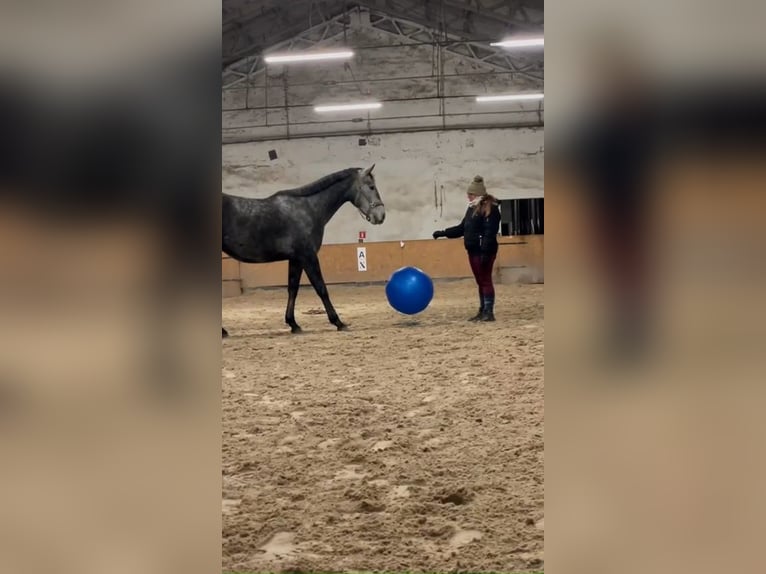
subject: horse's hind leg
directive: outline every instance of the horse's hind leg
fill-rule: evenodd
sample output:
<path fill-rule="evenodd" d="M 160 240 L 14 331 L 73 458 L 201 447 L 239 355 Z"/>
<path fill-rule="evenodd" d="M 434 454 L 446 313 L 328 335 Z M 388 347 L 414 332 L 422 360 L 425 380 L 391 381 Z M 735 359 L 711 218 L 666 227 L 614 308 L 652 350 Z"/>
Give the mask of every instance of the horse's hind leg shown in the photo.
<path fill-rule="evenodd" d="M 313 287 L 323 303 L 328 316 L 329 321 L 336 326 L 338 330 L 343 330 L 347 327 L 340 319 L 330 300 L 328 290 L 322 275 L 318 258 L 316 254 L 312 254 L 304 263 L 304 269 Z"/>
<path fill-rule="evenodd" d="M 300 285 L 300 280 L 303 272 L 303 268 L 297 260 L 293 259 L 289 260 L 288 285 L 288 301 L 285 316 L 285 321 L 291 328 L 291 333 L 298 333 L 302 331 L 301 327 L 297 323 L 295 319 L 295 304 Z"/>

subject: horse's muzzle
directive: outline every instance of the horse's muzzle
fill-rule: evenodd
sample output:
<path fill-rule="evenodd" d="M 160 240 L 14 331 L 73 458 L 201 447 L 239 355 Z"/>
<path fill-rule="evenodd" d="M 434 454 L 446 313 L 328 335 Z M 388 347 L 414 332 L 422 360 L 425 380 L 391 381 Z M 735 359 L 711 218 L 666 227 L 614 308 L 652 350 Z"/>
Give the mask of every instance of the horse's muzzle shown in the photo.
<path fill-rule="evenodd" d="M 369 211 L 366 217 L 367 221 L 368 221 L 374 225 L 379 225 L 383 223 L 386 215 L 384 206 L 381 204 L 377 205 Z"/>

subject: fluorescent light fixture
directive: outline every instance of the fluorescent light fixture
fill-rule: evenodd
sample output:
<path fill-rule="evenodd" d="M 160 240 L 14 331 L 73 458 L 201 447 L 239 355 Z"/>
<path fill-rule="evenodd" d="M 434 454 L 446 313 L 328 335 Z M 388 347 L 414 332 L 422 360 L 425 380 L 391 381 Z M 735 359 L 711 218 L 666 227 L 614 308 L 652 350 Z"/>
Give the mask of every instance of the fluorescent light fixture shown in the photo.
<path fill-rule="evenodd" d="M 537 47 L 544 46 L 544 38 L 524 38 L 503 40 L 503 41 L 492 43 L 489 45 L 507 48 L 516 48 Z"/>
<path fill-rule="evenodd" d="M 515 101 L 527 101 L 540 100 L 544 98 L 544 93 L 527 93 L 525 94 L 514 94 L 490 96 L 477 96 L 476 101 L 484 103 L 492 102 Z"/>
<path fill-rule="evenodd" d="M 329 112 L 346 111 L 368 110 L 373 109 L 378 109 L 382 107 L 381 102 L 370 102 L 368 103 L 345 104 L 333 105 L 327 105 L 317 106 L 314 108 L 316 112 L 321 113 Z"/>
<path fill-rule="evenodd" d="M 290 63 L 346 59 L 351 58 L 355 52 L 348 50 L 342 51 L 326 52 L 300 52 L 281 54 L 276 54 L 265 56 L 264 61 L 269 64 L 278 63 Z"/>

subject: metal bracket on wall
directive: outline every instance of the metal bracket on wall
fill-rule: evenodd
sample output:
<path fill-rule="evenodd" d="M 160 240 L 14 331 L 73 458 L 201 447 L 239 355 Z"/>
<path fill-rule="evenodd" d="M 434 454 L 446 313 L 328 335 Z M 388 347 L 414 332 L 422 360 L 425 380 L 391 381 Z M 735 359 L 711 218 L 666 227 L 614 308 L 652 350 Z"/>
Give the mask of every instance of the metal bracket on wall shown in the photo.
<path fill-rule="evenodd" d="M 440 185 L 440 202 L 439 206 L 440 210 L 440 217 L 444 216 L 443 215 L 443 210 L 445 195 L 444 189 L 444 185 Z"/>
<path fill-rule="evenodd" d="M 288 80 L 288 73 L 286 69 L 283 73 L 284 106 L 285 110 L 285 119 L 286 133 L 287 139 L 290 139 L 290 125 L 289 110 L 288 93 L 289 89 Z M 266 110 L 266 114 L 268 114 L 268 110 Z"/>

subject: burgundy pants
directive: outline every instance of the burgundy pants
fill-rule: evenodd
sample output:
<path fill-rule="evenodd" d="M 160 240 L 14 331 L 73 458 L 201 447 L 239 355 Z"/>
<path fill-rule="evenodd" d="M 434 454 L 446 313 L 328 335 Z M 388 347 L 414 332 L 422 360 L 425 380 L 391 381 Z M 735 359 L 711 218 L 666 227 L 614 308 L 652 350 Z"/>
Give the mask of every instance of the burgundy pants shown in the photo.
<path fill-rule="evenodd" d="M 490 255 L 486 262 L 482 264 L 481 259 L 481 255 L 477 255 L 469 254 L 469 262 L 478 286 L 480 295 L 484 297 L 494 297 L 495 293 L 492 277 L 493 266 L 495 261 L 496 255 Z"/>

